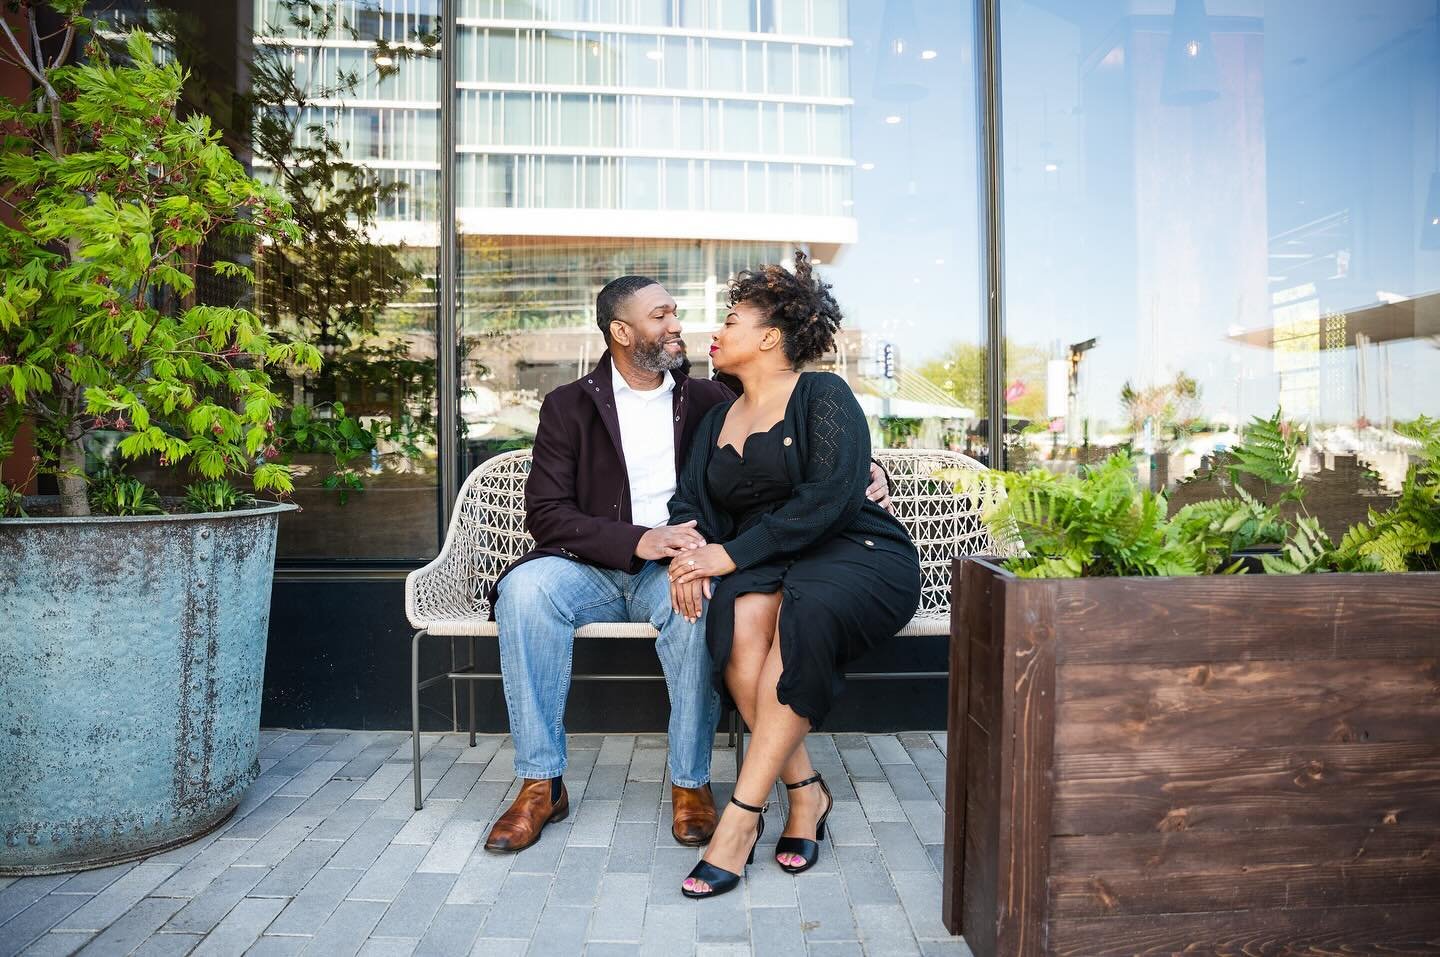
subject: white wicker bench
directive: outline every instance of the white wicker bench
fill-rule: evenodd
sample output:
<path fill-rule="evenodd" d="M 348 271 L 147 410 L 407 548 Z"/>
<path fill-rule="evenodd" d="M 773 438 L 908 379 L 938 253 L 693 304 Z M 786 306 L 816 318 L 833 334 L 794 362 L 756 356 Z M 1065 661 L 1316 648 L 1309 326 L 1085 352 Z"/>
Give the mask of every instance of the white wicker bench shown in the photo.
<path fill-rule="evenodd" d="M 525 529 L 524 485 L 532 462 L 529 449 L 501 454 L 477 466 L 462 486 L 442 551 L 432 562 L 406 576 L 406 614 L 413 628 L 411 689 L 415 808 L 422 806 L 419 724 L 419 691 L 442 681 L 466 681 L 468 688 L 470 744 L 475 745 L 475 680 L 496 679 L 500 675 L 477 671 L 477 639 L 497 637 L 497 625 L 489 619 L 488 591 L 501 572 L 535 544 Z M 903 522 L 918 547 L 922 569 L 922 595 L 916 617 L 900 631 L 899 636 L 941 636 L 949 634 L 951 560 L 958 556 L 995 553 L 995 546 L 970 498 L 953 492 L 950 483 L 933 477 L 942 469 L 982 469 L 981 463 L 959 453 L 935 450 L 879 450 L 875 457 L 889 474 L 894 515 Z M 419 673 L 419 643 L 427 636 L 469 639 L 469 664 L 457 666 L 452 639 L 451 670 L 422 680 Z M 576 630 L 576 637 L 655 639 L 656 631 L 647 624 L 590 624 Z M 572 680 L 626 681 L 661 680 L 660 675 L 573 675 Z M 944 672 L 926 673 L 854 673 L 852 679 L 943 677 Z M 735 720 L 731 737 L 740 761 L 743 730 Z M 457 709 L 452 686 L 452 724 L 458 728 Z"/>

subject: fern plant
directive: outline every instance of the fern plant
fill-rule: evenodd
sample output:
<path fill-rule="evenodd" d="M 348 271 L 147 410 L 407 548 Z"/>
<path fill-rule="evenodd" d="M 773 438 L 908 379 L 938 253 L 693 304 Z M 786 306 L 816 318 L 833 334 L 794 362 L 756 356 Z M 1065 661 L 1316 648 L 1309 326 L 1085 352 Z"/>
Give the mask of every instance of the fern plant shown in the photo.
<path fill-rule="evenodd" d="M 27 517 L 27 513 L 23 507 L 23 497 L 17 489 L 0 482 L 0 518 L 15 517 Z"/>
<path fill-rule="evenodd" d="M 1391 572 L 1440 570 L 1440 420 L 1423 416 L 1413 422 L 1397 425 L 1397 431 L 1420 444 L 1414 455 L 1419 461 L 1409 467 L 1399 498 L 1385 511 L 1370 510 L 1367 523 L 1350 528 L 1335 551 L 1334 565 L 1342 570 Z"/>
<path fill-rule="evenodd" d="M 111 516 L 134 516 L 163 514 L 164 510 L 157 492 L 135 477 L 106 473 L 92 482 L 89 491 L 89 502 L 91 510 L 97 514 Z"/>
<path fill-rule="evenodd" d="M 228 511 L 254 506 L 255 498 L 252 494 L 242 491 L 225 479 L 200 481 L 185 488 L 184 506 L 187 512 L 202 513 Z"/>

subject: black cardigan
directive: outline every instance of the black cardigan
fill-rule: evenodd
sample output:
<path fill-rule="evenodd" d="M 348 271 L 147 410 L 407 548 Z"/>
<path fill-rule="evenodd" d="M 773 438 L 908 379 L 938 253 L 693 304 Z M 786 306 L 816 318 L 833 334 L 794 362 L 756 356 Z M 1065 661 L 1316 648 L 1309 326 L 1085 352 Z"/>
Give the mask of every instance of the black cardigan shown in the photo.
<path fill-rule="evenodd" d="M 866 497 L 870 444 L 868 423 L 848 383 L 831 372 L 802 372 L 788 403 L 782 427 L 786 472 L 793 486 L 792 496 L 737 537 L 730 513 L 712 501 L 705 476 L 732 400 L 715 405 L 700 422 L 670 505 L 670 525 L 696 520 L 698 531 L 710 542 L 722 543 L 738 571 L 783 556 L 792 556 L 824 540 L 841 534 L 872 547 L 881 543 L 914 548 L 903 526 L 889 513 Z"/>

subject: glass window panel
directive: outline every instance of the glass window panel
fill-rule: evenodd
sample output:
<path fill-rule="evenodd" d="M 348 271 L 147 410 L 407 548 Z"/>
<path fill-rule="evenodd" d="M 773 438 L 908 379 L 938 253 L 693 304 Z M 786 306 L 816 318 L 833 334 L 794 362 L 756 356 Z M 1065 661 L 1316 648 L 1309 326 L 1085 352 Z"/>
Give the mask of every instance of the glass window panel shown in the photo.
<path fill-rule="evenodd" d="M 671 19 L 671 0 L 630 0 L 634 5 L 634 19 L 629 21 L 637 25 L 650 26 L 669 26 Z"/>
<path fill-rule="evenodd" d="M 848 5 L 846 0 L 811 0 L 813 31 L 817 36 L 832 37 L 846 37 L 845 15 Z"/>
<path fill-rule="evenodd" d="M 736 41 L 720 40 L 710 40 L 706 42 L 708 50 L 708 82 L 710 90 L 729 91 L 741 89 L 742 72 L 740 43 Z"/>
<path fill-rule="evenodd" d="M 744 68 L 745 72 L 743 88 L 746 92 L 757 93 L 767 92 L 764 56 L 765 45 L 759 42 L 747 41 L 745 47 Z"/>
<path fill-rule="evenodd" d="M 681 210 L 693 208 L 695 204 L 692 199 L 690 186 L 693 164 L 692 160 L 664 160 L 665 192 L 665 208 Z"/>
<path fill-rule="evenodd" d="M 793 45 L 778 43 L 768 43 L 766 47 L 766 88 L 769 93 L 787 94 L 795 92 Z"/>
<path fill-rule="evenodd" d="M 802 45 L 797 48 L 796 64 L 797 68 L 797 92 L 804 95 L 815 96 L 828 96 L 825 67 L 823 61 L 823 50 L 818 47 Z"/>
<path fill-rule="evenodd" d="M 754 0 L 712 0 L 713 19 L 711 25 L 712 29 L 734 32 L 753 30 L 753 18 Z"/>
<path fill-rule="evenodd" d="M 705 129 L 705 121 L 706 101 L 686 97 L 678 99 L 675 126 L 675 139 L 674 146 L 678 149 L 699 151 L 706 148 Z"/>
<path fill-rule="evenodd" d="M 760 104 L 741 101 L 729 101 L 724 103 L 724 126 L 723 139 L 719 145 L 724 152 L 752 152 L 757 153 L 762 151 L 759 122 Z"/>
<path fill-rule="evenodd" d="M 660 186 L 660 172 L 658 160 L 630 157 L 624 160 L 625 190 L 622 200 L 626 209 L 650 210 L 659 208 Z"/>
<path fill-rule="evenodd" d="M 660 63 L 663 58 L 663 52 L 657 38 L 646 36 L 626 36 L 623 41 L 624 85 L 647 88 L 659 86 Z"/>
<path fill-rule="evenodd" d="M 576 62 L 578 58 L 577 39 L 573 34 L 546 33 L 544 37 L 544 79 L 547 84 L 572 84 L 578 81 Z"/>
<path fill-rule="evenodd" d="M 760 121 L 761 150 L 765 152 L 780 152 L 782 148 L 780 136 L 780 105 L 772 103 L 759 103 Z"/>
<path fill-rule="evenodd" d="M 847 109 L 840 107 L 821 107 L 814 107 L 815 131 L 815 151 L 817 155 L 829 157 L 841 157 L 846 155 L 850 136 Z"/>
<path fill-rule="evenodd" d="M 773 0 L 775 7 L 776 23 L 775 32 L 790 34 L 805 34 L 808 30 L 804 15 L 810 0 Z"/>
<path fill-rule="evenodd" d="M 698 73 L 694 72 L 695 60 L 688 54 L 689 42 L 684 38 L 670 37 L 663 42 L 664 58 L 662 67 L 665 85 L 672 89 L 688 89 L 699 84 Z"/>
<path fill-rule="evenodd" d="M 1440 236 L 1430 224 L 1430 202 L 1440 202 L 1436 132 L 1440 113 L 1440 39 L 1434 4 L 1338 2 L 1321 17 L 1303 0 L 1268 0 L 1260 15 L 1208 20 L 1186 15 L 1159 23 L 1093 5 L 1062 12 L 1051 3 L 1003 1 L 1007 284 L 1011 378 L 1029 386 L 1011 412 L 1049 429 L 1012 439 L 1012 458 L 1063 471 L 1118 451 L 1133 456 L 1139 479 L 1154 490 L 1172 490 L 1171 508 L 1211 495 L 1239 426 L 1280 409 L 1304 429 L 1305 508 L 1335 537 L 1398 489 L 1411 458 L 1396 426 L 1440 406 L 1440 354 L 1418 320 L 1440 303 Z M 1078 368 L 1052 395 L 1042 383 L 1049 362 Z"/>
<path fill-rule="evenodd" d="M 723 161 L 708 161 L 709 210 L 721 212 L 739 212 L 745 209 L 745 179 L 743 163 Z"/>
<path fill-rule="evenodd" d="M 570 208 L 576 206 L 576 178 L 573 157 L 545 157 L 544 162 L 544 190 L 543 205 L 547 208 Z"/>
<path fill-rule="evenodd" d="M 510 145 L 529 145 L 534 143 L 534 133 L 532 121 L 534 109 L 533 95 L 524 93 L 504 93 L 502 97 L 502 131 L 501 142 Z"/>
<path fill-rule="evenodd" d="M 647 150 L 667 150 L 675 147 L 675 114 L 674 101 L 668 98 L 652 97 L 639 98 L 639 119 L 638 140 L 634 145 Z"/>
<path fill-rule="evenodd" d="M 488 43 L 484 66 L 486 79 L 493 82 L 517 82 L 519 56 L 517 34 L 513 31 L 491 30 L 488 34 Z"/>
<path fill-rule="evenodd" d="M 791 155 L 805 155 L 810 153 L 808 111 L 806 107 L 798 104 L 781 104 L 779 108 L 781 112 L 782 132 L 781 152 Z"/>
<path fill-rule="evenodd" d="M 570 146 L 591 146 L 592 133 L 591 98 L 584 95 L 568 94 L 551 98 L 552 108 L 556 108 L 557 120 L 555 126 L 556 144 Z"/>

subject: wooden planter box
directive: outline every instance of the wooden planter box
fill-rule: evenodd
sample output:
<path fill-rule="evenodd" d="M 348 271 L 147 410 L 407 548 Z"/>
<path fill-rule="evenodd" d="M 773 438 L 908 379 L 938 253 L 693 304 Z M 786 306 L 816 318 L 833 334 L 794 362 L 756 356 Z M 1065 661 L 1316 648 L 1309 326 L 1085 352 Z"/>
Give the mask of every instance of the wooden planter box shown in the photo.
<path fill-rule="evenodd" d="M 995 955 L 1440 953 L 1440 575 L 1226 576 L 1166 579 L 1020 580 L 987 560 L 956 562 L 954 582 L 943 918 L 951 933 L 963 933 L 977 957 Z"/>

